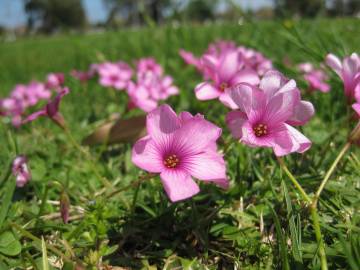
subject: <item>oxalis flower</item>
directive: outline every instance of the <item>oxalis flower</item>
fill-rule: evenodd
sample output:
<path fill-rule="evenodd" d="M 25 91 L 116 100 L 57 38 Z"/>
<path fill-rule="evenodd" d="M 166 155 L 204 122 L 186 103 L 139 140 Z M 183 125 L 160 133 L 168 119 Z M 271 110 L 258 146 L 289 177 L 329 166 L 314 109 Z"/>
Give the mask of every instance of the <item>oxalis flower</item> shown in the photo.
<path fill-rule="evenodd" d="M 99 81 L 100 85 L 107 87 L 112 87 L 117 90 L 121 90 L 125 89 L 132 76 L 132 70 L 129 65 L 124 62 L 120 61 L 116 63 L 107 62 L 100 64 L 97 67 L 97 71 L 99 75 Z"/>
<path fill-rule="evenodd" d="M 16 179 L 16 183 L 17 187 L 22 187 L 31 179 L 31 175 L 30 170 L 28 166 L 28 161 L 26 157 L 22 155 L 18 155 L 14 160 L 12 166 L 12 172 Z"/>
<path fill-rule="evenodd" d="M 39 117 L 44 116 L 48 117 L 54 122 L 62 128 L 64 129 L 65 127 L 65 121 L 59 110 L 60 103 L 63 97 L 69 93 L 69 88 L 65 87 L 58 93 L 56 97 L 47 104 L 44 108 L 39 111 L 35 112 L 27 117 L 23 122 L 24 123 L 25 123 L 33 121 Z"/>
<path fill-rule="evenodd" d="M 232 104 L 225 90 L 239 83 L 244 82 L 255 85 L 259 84 L 259 79 L 257 73 L 253 70 L 244 68 L 244 62 L 240 58 L 239 52 L 236 50 L 229 50 L 221 54 L 220 58 L 216 58 L 211 55 L 206 55 L 202 58 L 204 70 L 206 70 L 210 80 L 199 84 L 195 88 L 196 97 L 200 100 L 209 100 L 218 98 L 225 105 L 233 109 L 237 107 L 233 104 Z"/>
<path fill-rule="evenodd" d="M 234 137 L 243 143 L 253 147 L 272 147 L 276 156 L 283 156 L 293 152 L 298 152 L 302 153 L 310 148 L 311 144 L 310 140 L 293 127 L 291 125 L 302 125 L 306 123 L 314 113 L 314 109 L 311 102 L 301 101 L 300 96 L 300 92 L 294 80 L 287 81 L 278 71 L 270 71 L 265 74 L 260 83 L 259 87 L 244 83 L 239 84 L 228 90 L 229 95 L 234 103 L 238 106 L 239 110 L 229 112 L 226 118 L 227 123 Z"/>
<path fill-rule="evenodd" d="M 356 103 L 352 105 L 353 108 L 356 112 L 359 118 L 360 118 L 360 84 L 359 82 L 358 86 L 355 91 L 355 97 Z"/>
<path fill-rule="evenodd" d="M 355 93 L 355 89 L 360 83 L 360 57 L 356 53 L 352 53 L 350 56 L 346 57 L 341 61 L 338 57 L 332 54 L 328 54 L 326 57 L 326 61 L 327 65 L 331 67 L 343 81 L 345 94 L 349 101 L 353 100 Z"/>
<path fill-rule="evenodd" d="M 227 188 L 228 184 L 224 159 L 217 151 L 216 140 L 221 136 L 221 129 L 213 124 L 206 120 L 200 115 L 193 116 L 187 112 L 182 112 L 178 117 L 169 105 L 162 105 L 148 114 L 146 124 L 148 135 L 137 141 L 132 150 L 132 160 L 135 165 L 151 173 L 159 173 L 163 185 L 168 196 L 172 202 L 186 199 L 193 196 L 199 192 L 199 188 L 192 177 L 208 182 L 213 182 L 223 188 Z"/>
<path fill-rule="evenodd" d="M 313 65 L 311 63 L 305 62 L 307 63 L 302 63 L 298 65 L 298 67 L 299 71 L 303 73 L 304 79 L 308 82 L 310 91 L 314 91 L 318 90 L 325 93 L 330 91 L 330 85 L 324 81 L 328 79 L 328 78 L 326 74 L 323 70 L 319 69 L 315 69 Z"/>

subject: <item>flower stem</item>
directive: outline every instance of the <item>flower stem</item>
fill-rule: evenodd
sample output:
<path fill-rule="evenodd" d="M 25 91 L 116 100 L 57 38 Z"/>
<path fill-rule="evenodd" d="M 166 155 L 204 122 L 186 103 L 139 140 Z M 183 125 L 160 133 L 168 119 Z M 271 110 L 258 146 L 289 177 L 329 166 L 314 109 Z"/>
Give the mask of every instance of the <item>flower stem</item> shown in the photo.
<path fill-rule="evenodd" d="M 318 244 L 318 250 L 320 258 L 321 265 L 321 269 L 324 270 L 328 270 L 327 261 L 325 249 L 325 244 L 324 244 L 319 221 L 319 217 L 317 212 L 317 208 L 312 205 L 310 207 L 310 211 L 313 223 L 313 227 L 315 231 L 316 240 Z"/>
<path fill-rule="evenodd" d="M 112 189 L 113 187 L 110 181 L 101 175 L 96 168 L 96 166 L 95 162 L 91 156 L 75 139 L 68 128 L 64 128 L 65 133 L 75 148 L 79 150 L 91 164 L 91 167 L 95 175 L 100 179 L 104 186 L 105 186 L 108 188 Z"/>
<path fill-rule="evenodd" d="M 339 162 L 344 155 L 347 151 L 351 145 L 351 142 L 347 142 L 341 150 L 336 158 L 327 172 L 318 189 L 313 199 L 312 205 L 315 207 L 317 206 L 317 203 L 322 191 L 327 183 L 330 177 L 334 171 Z"/>
<path fill-rule="evenodd" d="M 319 221 L 319 217 L 317 211 L 316 205 L 311 204 L 310 207 L 310 212 L 317 243 L 319 248 L 318 253 L 320 258 L 321 264 L 321 268 L 322 270 L 326 270 L 328 269 L 327 264 L 327 260 L 326 256 L 325 247 L 321 233 L 321 230 Z M 298 189 L 302 196 L 304 200 L 308 203 L 312 203 L 311 199 L 307 194 L 293 175 L 288 169 L 283 159 L 279 157 L 277 158 L 281 167 L 285 172 L 296 188 Z"/>
<path fill-rule="evenodd" d="M 277 157 L 278 163 L 279 161 L 280 166 L 282 169 L 287 175 L 294 185 L 298 190 L 301 194 L 303 198 L 307 203 L 311 203 L 311 199 L 310 198 L 304 190 L 296 179 L 293 175 L 289 170 L 286 165 L 284 161 L 281 157 Z"/>

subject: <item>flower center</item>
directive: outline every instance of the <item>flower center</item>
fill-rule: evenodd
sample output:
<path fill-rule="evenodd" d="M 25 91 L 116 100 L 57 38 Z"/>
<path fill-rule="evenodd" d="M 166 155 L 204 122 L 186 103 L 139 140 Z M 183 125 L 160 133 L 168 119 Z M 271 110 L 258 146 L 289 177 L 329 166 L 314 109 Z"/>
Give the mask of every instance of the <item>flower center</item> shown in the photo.
<path fill-rule="evenodd" d="M 224 92 L 227 87 L 228 89 L 228 83 L 224 82 L 222 82 L 219 87 L 220 89 L 220 91 Z"/>
<path fill-rule="evenodd" d="M 174 153 L 173 155 L 169 155 L 164 161 L 164 165 L 168 168 L 175 168 L 179 163 L 179 159 Z"/>
<path fill-rule="evenodd" d="M 118 75 L 114 75 L 116 74 L 112 75 L 111 74 L 110 79 L 111 81 L 115 82 L 119 79 Z"/>
<path fill-rule="evenodd" d="M 253 130 L 254 132 L 256 137 L 260 137 L 268 134 L 268 129 L 267 125 L 263 124 L 257 124 L 254 128 L 253 126 Z"/>

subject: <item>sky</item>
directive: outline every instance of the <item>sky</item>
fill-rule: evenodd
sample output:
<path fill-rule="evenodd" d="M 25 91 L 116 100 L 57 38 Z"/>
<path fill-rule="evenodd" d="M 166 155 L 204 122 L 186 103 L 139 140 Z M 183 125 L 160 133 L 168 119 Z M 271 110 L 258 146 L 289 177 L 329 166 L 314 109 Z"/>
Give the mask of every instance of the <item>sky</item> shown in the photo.
<path fill-rule="evenodd" d="M 15 27 L 20 26 L 26 24 L 26 16 L 23 9 L 23 0 L 0 0 L 0 25 L 7 27 Z M 106 20 L 107 11 L 103 3 L 103 0 L 82 0 L 88 20 L 92 23 L 100 22 Z M 272 6 L 272 0 L 235 0 L 242 8 L 247 9 L 257 9 L 264 6 Z"/>

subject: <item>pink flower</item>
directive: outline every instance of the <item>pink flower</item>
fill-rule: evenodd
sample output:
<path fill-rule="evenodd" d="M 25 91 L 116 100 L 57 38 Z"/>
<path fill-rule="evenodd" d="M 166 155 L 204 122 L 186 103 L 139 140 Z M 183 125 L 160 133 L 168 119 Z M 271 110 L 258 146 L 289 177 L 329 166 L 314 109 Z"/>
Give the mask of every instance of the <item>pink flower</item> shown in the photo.
<path fill-rule="evenodd" d="M 54 89 L 56 89 L 60 87 L 64 84 L 65 78 L 63 73 L 49 73 L 47 77 L 46 87 L 50 89 L 56 88 Z"/>
<path fill-rule="evenodd" d="M 273 69 L 273 66 L 271 60 L 267 59 L 264 55 L 257 51 L 250 48 L 247 48 L 243 46 L 241 46 L 237 48 L 244 62 L 246 67 L 255 70 L 258 74 L 259 76 L 263 76 L 266 72 Z"/>
<path fill-rule="evenodd" d="M 39 117 L 44 116 L 48 117 L 52 120 L 58 125 L 62 128 L 65 128 L 65 121 L 63 117 L 59 111 L 60 102 L 63 97 L 69 93 L 69 88 L 65 87 L 58 93 L 56 97 L 52 100 L 42 109 L 28 116 L 23 122 L 23 123 L 27 123 L 33 121 Z"/>
<path fill-rule="evenodd" d="M 129 95 L 130 99 L 129 108 L 137 107 L 141 109 L 146 112 L 149 112 L 156 108 L 159 100 L 165 100 L 173 95 L 177 95 L 179 91 L 177 87 L 173 85 L 173 80 L 171 76 L 163 76 L 163 71 L 160 65 L 156 63 L 154 59 L 150 58 L 147 58 L 138 60 L 137 73 L 137 79 L 136 83 L 131 81 L 127 87 L 127 91 Z"/>
<path fill-rule="evenodd" d="M 221 136 L 221 129 L 206 120 L 201 115 L 193 116 L 187 112 L 182 112 L 178 117 L 169 105 L 163 105 L 148 114 L 146 123 L 148 135 L 137 141 L 132 150 L 132 160 L 134 164 L 142 169 L 152 173 L 159 173 L 162 182 L 166 192 L 172 202 L 186 199 L 193 196 L 199 192 L 199 188 L 192 177 L 208 182 L 213 182 L 224 188 L 228 188 L 228 181 L 226 175 L 225 163 L 222 156 L 216 150 L 216 140 Z"/>
<path fill-rule="evenodd" d="M 130 67 L 125 63 L 120 61 L 121 62 L 114 63 L 108 62 L 100 64 L 96 67 L 97 70 L 100 78 L 99 79 L 99 83 L 103 86 L 108 87 L 112 87 L 118 90 L 120 90 L 125 89 L 132 76 L 132 71 Z"/>
<path fill-rule="evenodd" d="M 77 79 L 82 82 L 86 82 L 87 81 L 93 77 L 93 74 L 92 74 L 88 71 L 72 70 L 70 73 L 70 75 L 76 79 Z"/>
<path fill-rule="evenodd" d="M 250 147 L 272 147 L 276 156 L 282 156 L 294 152 L 302 153 L 310 148 L 311 144 L 310 140 L 295 129 L 292 125 L 303 125 L 310 119 L 314 112 L 314 109 L 311 103 L 300 100 L 300 91 L 296 88 L 296 84 L 294 80 L 287 81 L 279 72 L 273 71 L 269 71 L 263 77 L 258 87 L 245 83 L 241 83 L 228 90 L 230 96 L 234 103 L 238 106 L 239 110 L 228 113 L 226 121 L 234 137 Z"/>
<path fill-rule="evenodd" d="M 18 155 L 14 160 L 12 166 L 12 172 L 16 179 L 16 183 L 17 187 L 22 187 L 31 179 L 31 175 L 30 170 L 28 166 L 28 162 L 26 157 L 22 155 Z"/>
<path fill-rule="evenodd" d="M 360 70 L 360 57 L 356 53 L 352 53 L 351 56 L 345 57 L 342 62 L 338 57 L 332 54 L 328 54 L 326 57 L 326 61 L 327 65 L 331 67 L 343 81 L 345 94 L 349 101 L 353 100 L 355 93 L 355 89 L 360 82 L 359 76 Z"/>
<path fill-rule="evenodd" d="M 151 76 L 162 76 L 163 74 L 163 70 L 160 64 L 159 64 L 154 60 L 156 59 L 149 57 L 151 58 L 142 58 L 137 61 L 137 77 L 141 79 L 144 77 L 145 78 L 150 75 Z"/>
<path fill-rule="evenodd" d="M 202 59 L 204 69 L 206 69 L 211 81 L 202 82 L 195 87 L 195 91 L 196 97 L 200 100 L 207 100 L 219 98 L 222 103 L 231 108 L 236 108 L 234 104 L 232 104 L 225 90 L 241 82 L 244 82 L 255 85 L 259 83 L 259 79 L 257 73 L 252 70 L 243 68 L 244 63 L 239 58 L 239 54 L 237 50 L 228 50 L 227 52 L 223 52 L 220 58 L 216 58 L 211 55 L 204 55 Z"/>
<path fill-rule="evenodd" d="M 302 63 L 298 65 L 298 69 L 303 73 L 304 73 L 304 79 L 308 82 L 309 86 L 309 90 L 312 91 L 318 90 L 322 92 L 329 92 L 331 86 L 324 81 L 328 78 L 324 71 L 320 69 L 315 69 L 313 65 L 311 63 L 305 62 L 307 63 Z"/>
<path fill-rule="evenodd" d="M 128 85 L 127 90 L 127 92 L 130 98 L 129 107 L 129 109 L 135 108 L 139 108 L 145 112 L 149 112 L 156 108 L 158 104 L 156 99 L 155 100 L 151 98 L 149 89 L 144 85 L 140 83 L 135 83 L 131 81 Z"/>

